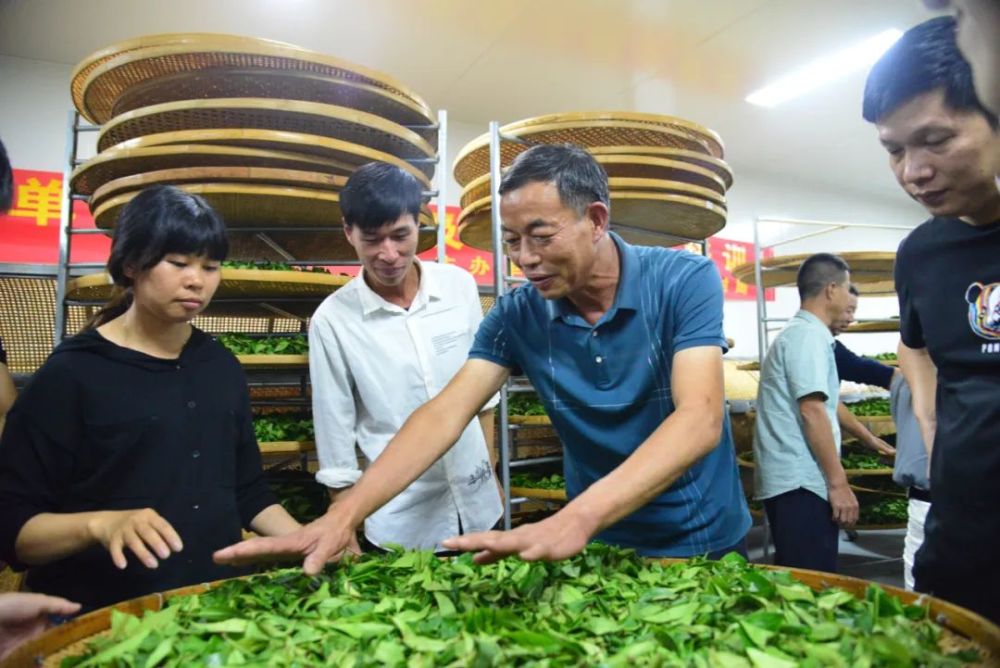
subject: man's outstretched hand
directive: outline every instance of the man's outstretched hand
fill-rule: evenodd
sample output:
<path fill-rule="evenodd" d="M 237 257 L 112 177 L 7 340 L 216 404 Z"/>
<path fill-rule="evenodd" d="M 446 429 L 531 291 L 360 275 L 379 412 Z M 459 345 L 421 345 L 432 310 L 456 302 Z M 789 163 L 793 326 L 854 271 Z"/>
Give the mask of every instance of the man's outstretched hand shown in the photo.
<path fill-rule="evenodd" d="M 357 554 L 361 552 L 354 529 L 345 527 L 332 511 L 292 533 L 278 537 L 257 537 L 229 546 L 214 553 L 213 558 L 217 564 L 242 565 L 254 563 L 303 559 L 303 572 L 308 575 L 318 574 L 328 562 L 340 560 L 346 552 Z"/>
<path fill-rule="evenodd" d="M 453 537 L 442 542 L 442 546 L 450 550 L 475 552 L 474 561 L 480 564 L 488 564 L 512 555 L 526 561 L 553 561 L 568 558 L 579 553 L 586 547 L 592 532 L 585 528 L 583 524 L 564 512 L 560 512 L 539 522 L 523 525 L 510 531 L 489 531 Z"/>

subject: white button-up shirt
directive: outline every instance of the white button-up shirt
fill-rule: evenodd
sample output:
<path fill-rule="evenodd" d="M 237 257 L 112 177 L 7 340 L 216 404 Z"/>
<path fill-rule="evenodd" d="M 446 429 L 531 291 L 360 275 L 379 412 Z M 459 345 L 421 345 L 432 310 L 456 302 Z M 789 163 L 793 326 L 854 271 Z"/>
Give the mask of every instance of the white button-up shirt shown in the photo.
<path fill-rule="evenodd" d="M 370 462 L 375 460 L 414 410 L 438 394 L 464 364 L 483 314 L 473 276 L 458 267 L 434 263 L 420 263 L 420 287 L 408 311 L 383 299 L 366 284 L 361 274 L 324 300 L 314 314 L 309 329 L 309 352 L 314 424 L 320 468 L 315 479 L 330 488 L 340 488 L 354 484 L 361 475 L 355 444 Z M 365 521 L 365 536 L 376 545 L 395 543 L 414 549 L 440 549 L 441 541 L 462 531 L 471 532 L 491 529 L 503 512 L 482 428 L 475 418 L 452 448 L 413 483 Z M 496 405 L 496 396 L 486 406 Z"/>

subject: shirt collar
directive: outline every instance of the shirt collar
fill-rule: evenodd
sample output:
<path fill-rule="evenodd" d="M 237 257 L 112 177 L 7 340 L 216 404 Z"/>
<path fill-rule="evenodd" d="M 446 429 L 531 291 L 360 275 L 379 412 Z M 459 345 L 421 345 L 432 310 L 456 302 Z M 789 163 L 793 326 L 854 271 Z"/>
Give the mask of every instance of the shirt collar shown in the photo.
<path fill-rule="evenodd" d="M 409 309 L 405 309 L 389 302 L 375 292 L 364 279 L 364 270 L 363 266 L 357 277 L 359 296 L 363 316 L 367 317 L 377 311 L 381 310 L 392 313 L 400 313 L 415 312 L 431 301 L 439 301 L 442 297 L 441 286 L 438 280 L 428 271 L 418 258 L 413 259 L 419 271 L 419 285 L 417 293 Z"/>
<path fill-rule="evenodd" d="M 794 318 L 801 320 L 809 324 L 822 330 L 825 334 L 826 342 L 831 346 L 835 345 L 835 340 L 827 325 L 818 317 L 814 314 L 801 308 L 795 315 Z"/>
<path fill-rule="evenodd" d="M 609 231 L 608 234 L 617 247 L 620 265 L 619 278 L 614 301 L 608 312 L 603 319 L 609 319 L 619 310 L 638 310 L 640 302 L 640 278 L 637 254 L 633 246 L 624 241 L 621 237 L 614 232 Z M 545 300 L 550 320 L 555 320 L 561 318 L 565 320 L 573 316 L 580 317 L 578 310 L 567 297 L 554 300 Z"/>

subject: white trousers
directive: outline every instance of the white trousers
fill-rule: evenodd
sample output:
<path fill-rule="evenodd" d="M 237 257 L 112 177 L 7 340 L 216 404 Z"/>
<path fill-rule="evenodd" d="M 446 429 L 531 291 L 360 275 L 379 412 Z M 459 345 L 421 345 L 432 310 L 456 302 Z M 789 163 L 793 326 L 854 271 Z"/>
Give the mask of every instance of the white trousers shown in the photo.
<path fill-rule="evenodd" d="M 904 564 L 904 581 L 906 590 L 912 591 L 914 587 L 914 579 L 912 573 L 916 553 L 924 541 L 924 527 L 927 514 L 931 504 L 921 500 L 911 498 L 908 502 L 908 517 L 907 532 L 905 537 L 903 558 Z"/>

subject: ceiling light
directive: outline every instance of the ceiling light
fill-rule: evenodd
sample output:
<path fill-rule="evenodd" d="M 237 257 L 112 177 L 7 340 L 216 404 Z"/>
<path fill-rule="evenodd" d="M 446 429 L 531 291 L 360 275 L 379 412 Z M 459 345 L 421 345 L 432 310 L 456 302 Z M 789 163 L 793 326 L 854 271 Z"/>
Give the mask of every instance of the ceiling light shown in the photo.
<path fill-rule="evenodd" d="M 903 35 L 902 31 L 895 29 L 888 29 L 862 42 L 824 57 L 793 71 L 770 84 L 752 93 L 745 98 L 747 102 L 759 106 L 770 108 L 809 92 L 827 83 L 873 64 Z"/>

